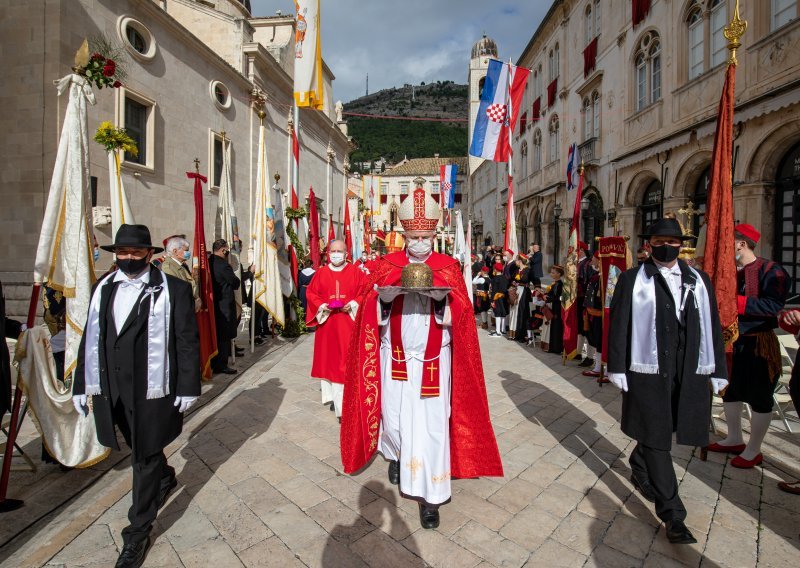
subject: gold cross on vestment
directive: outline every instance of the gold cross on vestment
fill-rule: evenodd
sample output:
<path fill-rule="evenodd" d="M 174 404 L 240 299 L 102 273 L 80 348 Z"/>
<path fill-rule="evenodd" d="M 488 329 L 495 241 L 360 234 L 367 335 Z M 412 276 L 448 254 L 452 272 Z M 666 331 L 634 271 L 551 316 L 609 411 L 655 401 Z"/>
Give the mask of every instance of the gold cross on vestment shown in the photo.
<path fill-rule="evenodd" d="M 430 380 L 433 381 L 434 379 L 434 372 L 438 371 L 438 366 L 436 366 L 432 361 L 430 366 L 426 368 L 426 370 L 430 371 Z"/>
<path fill-rule="evenodd" d="M 403 352 L 399 345 L 395 348 L 395 353 L 398 360 L 402 360 L 403 356 Z"/>
<path fill-rule="evenodd" d="M 336 291 L 334 295 L 330 296 L 331 299 L 339 300 L 343 300 L 346 296 L 342 294 L 340 294 L 340 283 L 337 279 L 336 284 Z"/>
<path fill-rule="evenodd" d="M 412 482 L 415 481 L 417 472 L 419 470 L 424 466 L 421 461 L 415 457 L 411 457 L 413 458 L 406 465 L 411 472 L 412 478 Z"/>

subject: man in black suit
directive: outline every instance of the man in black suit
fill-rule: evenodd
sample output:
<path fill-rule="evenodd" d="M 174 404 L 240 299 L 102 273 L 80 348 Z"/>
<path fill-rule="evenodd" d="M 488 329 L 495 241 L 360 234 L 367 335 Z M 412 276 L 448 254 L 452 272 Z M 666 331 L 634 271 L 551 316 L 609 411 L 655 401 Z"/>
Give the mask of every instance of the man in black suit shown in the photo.
<path fill-rule="evenodd" d="M 116 568 L 139 567 L 143 562 L 150 542 L 149 533 L 158 511 L 177 484 L 174 469 L 168 465 L 163 449 L 179 435 L 182 429 L 183 414 L 200 396 L 199 339 L 190 284 L 167 275 L 149 264 L 153 254 L 164 250 L 152 246 L 148 228 L 143 225 L 122 225 L 117 233 L 114 244 L 103 248 L 115 253 L 118 270 L 110 273 L 95 285 L 74 374 L 73 403 L 80 414 L 88 415 L 87 397 L 92 395 L 93 411 L 99 443 L 118 450 L 115 428 L 119 429 L 132 452 L 131 459 L 133 473 L 132 504 L 128 514 L 129 524 L 122 532 L 124 544 Z"/>
<path fill-rule="evenodd" d="M 708 276 L 678 259 L 682 242 L 696 238 L 683 235 L 679 223 L 673 219 L 663 219 L 654 223 L 642 237 L 649 241 L 653 256 L 641 266 L 624 272 L 617 281 L 610 307 L 610 324 L 608 342 L 608 380 L 623 391 L 621 426 L 623 432 L 638 442 L 629 459 L 632 472 L 631 483 L 646 499 L 655 502 L 656 514 L 665 524 L 667 537 L 672 544 L 688 544 L 697 542 L 684 523 L 687 512 L 678 494 L 678 485 L 670 453 L 674 431 L 678 445 L 708 446 L 710 414 L 710 392 L 718 393 L 726 387 L 728 376 L 716 297 Z"/>
<path fill-rule="evenodd" d="M 11 411 L 12 405 L 11 389 L 12 379 L 10 360 L 10 356 L 4 338 L 12 338 L 16 339 L 22 331 L 22 324 L 12 319 L 7 318 L 5 314 L 5 300 L 2 289 L 2 283 L 0 283 L 0 327 L 2 327 L 1 333 L 3 342 L 0 346 L 0 418 L 6 413 Z"/>
<path fill-rule="evenodd" d="M 529 257 L 530 279 L 541 279 L 543 276 L 543 266 L 542 268 L 543 257 L 538 244 L 535 243 L 530 246 L 529 253 Z"/>
<path fill-rule="evenodd" d="M 216 335 L 218 355 L 212 359 L 211 366 L 214 373 L 236 374 L 236 370 L 229 367 L 228 362 L 231 351 L 231 341 L 237 337 L 238 316 L 234 292 L 240 287 L 240 280 L 235 274 L 228 260 L 230 248 L 224 239 L 217 239 L 212 246 L 212 253 L 209 262 L 212 278 L 212 284 L 214 299 Z"/>

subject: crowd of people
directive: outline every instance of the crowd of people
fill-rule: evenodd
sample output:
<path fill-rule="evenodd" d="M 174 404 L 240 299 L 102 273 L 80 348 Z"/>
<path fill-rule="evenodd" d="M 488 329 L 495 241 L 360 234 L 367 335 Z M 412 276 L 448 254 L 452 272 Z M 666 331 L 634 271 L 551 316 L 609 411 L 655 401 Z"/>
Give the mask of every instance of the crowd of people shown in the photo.
<path fill-rule="evenodd" d="M 450 256 L 433 252 L 438 208 L 420 187 L 399 214 L 407 235 L 406 248 L 384 256 L 372 251 L 350 263 L 345 242 L 330 241 L 318 270 L 307 261 L 299 271 L 299 293 L 309 327 L 316 330 L 311 378 L 320 380 L 321 403 L 330 407 L 341 424 L 342 463 L 347 474 L 358 470 L 378 451 L 388 462 L 388 479 L 407 497 L 418 501 L 422 527 L 438 527 L 440 506 L 451 500 L 450 478 L 502 475 L 502 467 L 488 414 L 482 366 L 467 347 L 474 344 L 478 325 L 493 338 L 505 338 L 558 355 L 564 351 L 564 267 L 555 263 L 543 275 L 543 255 L 537 243 L 521 254 L 488 245 L 480 258 L 473 254 L 473 302 L 469 301 L 461 266 Z M 671 456 L 673 441 L 733 455 L 731 466 L 749 470 L 764 461 L 761 447 L 772 419 L 773 395 L 782 366 L 776 328 L 800 336 L 800 310 L 783 309 L 792 282 L 780 264 L 756 255 L 760 234 L 752 225 L 737 225 L 734 239 L 738 272 L 738 338 L 733 345 L 733 366 L 729 376 L 715 290 L 699 263 L 678 258 L 686 237 L 675 219 L 661 219 L 640 236 L 644 244 L 636 251 L 637 265 L 619 275 L 611 297 L 604 299 L 598 252 L 579 242 L 576 296 L 580 358 L 583 375 L 614 384 L 623 392 L 621 430 L 638 443 L 629 457 L 632 484 L 654 507 L 672 544 L 696 542 L 684 522 L 687 512 L 680 498 Z M 195 313 L 203 305 L 196 270 L 191 267 L 191 242 L 176 234 L 154 247 L 146 225 L 123 225 L 107 249 L 115 254 L 115 265 L 95 284 L 73 383 L 73 405 L 85 417 L 91 405 L 100 443 L 116 449 L 118 430 L 132 451 L 133 497 L 118 566 L 139 566 L 146 555 L 152 523 L 178 481 L 162 450 L 180 434 L 184 414 L 200 397 L 199 337 Z M 213 243 L 210 257 L 218 351 L 211 364 L 215 373 L 236 374 L 229 361 L 253 274 L 231 258 L 231 246 L 222 238 Z M 63 296 L 47 289 L 45 320 L 51 332 L 54 357 L 63 370 Z M 709 444 L 711 395 L 722 396 L 728 430 L 725 438 Z M 272 334 L 267 314 L 256 305 L 250 323 L 258 341 Z M 8 354 L 1 350 L 0 365 L 3 376 L 3 411 L 10 409 Z M 606 370 L 602 368 L 603 308 L 611 306 Z M 744 403 L 752 409 L 749 438 L 745 444 L 741 420 Z M 800 371 L 794 368 L 790 390 L 796 407 L 800 402 Z M 18 335 L 25 327 L 2 315 L 5 336 Z M 429 280 L 419 286 L 406 273 L 416 265 Z M 781 490 L 800 495 L 800 483 L 782 482 Z"/>

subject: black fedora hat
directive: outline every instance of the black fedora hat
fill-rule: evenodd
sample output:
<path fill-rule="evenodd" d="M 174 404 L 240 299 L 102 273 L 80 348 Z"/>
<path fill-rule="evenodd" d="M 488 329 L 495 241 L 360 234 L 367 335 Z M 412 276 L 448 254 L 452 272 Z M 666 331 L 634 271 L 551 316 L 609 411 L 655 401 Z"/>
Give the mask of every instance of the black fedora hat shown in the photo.
<path fill-rule="evenodd" d="M 150 232 L 148 227 L 144 225 L 140 225 L 123 224 L 119 228 L 115 236 L 115 242 L 111 245 L 106 245 L 99 247 L 105 250 L 113 252 L 119 248 L 147 248 L 152 250 L 157 253 L 162 252 L 165 248 L 157 247 L 152 245 Z"/>
<path fill-rule="evenodd" d="M 649 226 L 645 233 L 638 235 L 645 240 L 655 236 L 679 238 L 683 241 L 696 241 L 697 237 L 693 235 L 685 235 L 680 224 L 676 219 L 668 218 L 663 218 L 656 221 Z"/>

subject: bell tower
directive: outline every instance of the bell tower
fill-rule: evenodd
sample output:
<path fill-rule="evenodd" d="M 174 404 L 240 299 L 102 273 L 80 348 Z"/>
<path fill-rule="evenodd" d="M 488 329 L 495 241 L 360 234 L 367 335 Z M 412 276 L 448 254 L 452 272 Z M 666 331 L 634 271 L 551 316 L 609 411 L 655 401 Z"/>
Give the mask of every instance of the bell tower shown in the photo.
<path fill-rule="evenodd" d="M 480 98 L 488 67 L 490 58 L 498 58 L 498 50 L 495 41 L 484 34 L 480 40 L 474 44 L 472 49 L 469 70 L 469 115 L 468 138 L 468 147 L 471 146 L 473 135 L 474 126 L 480 104 Z M 469 156 L 469 174 L 471 175 L 484 160 L 473 156 Z"/>

